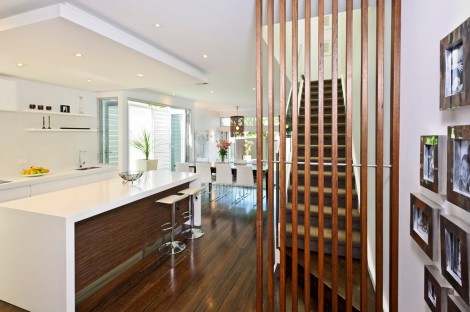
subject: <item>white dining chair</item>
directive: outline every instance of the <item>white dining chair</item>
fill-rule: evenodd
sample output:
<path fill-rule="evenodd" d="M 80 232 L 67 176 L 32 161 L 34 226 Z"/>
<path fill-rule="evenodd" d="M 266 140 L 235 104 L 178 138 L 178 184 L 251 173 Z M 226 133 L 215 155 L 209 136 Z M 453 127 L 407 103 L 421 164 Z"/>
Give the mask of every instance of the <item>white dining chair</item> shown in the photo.
<path fill-rule="evenodd" d="M 253 170 L 252 166 L 236 166 L 236 181 L 235 185 L 237 188 L 238 197 L 236 199 L 233 203 L 237 203 L 241 201 L 248 197 L 250 193 L 254 197 L 255 180 L 254 179 Z M 243 190 L 242 195 L 238 195 L 241 188 Z M 248 192 L 244 192 L 248 189 Z"/>
<path fill-rule="evenodd" d="M 247 161 L 242 159 L 236 159 L 234 162 L 235 165 L 246 165 L 247 163 Z"/>
<path fill-rule="evenodd" d="M 209 161 L 209 159 L 208 158 L 198 157 L 196 160 L 196 162 L 203 162 L 208 163 Z"/>
<path fill-rule="evenodd" d="M 200 180 L 203 185 L 207 186 L 207 190 L 202 193 L 206 193 L 206 191 L 211 192 L 212 182 L 212 175 L 210 165 L 208 162 L 204 163 L 205 162 L 199 162 L 197 163 L 196 164 L 196 171 L 200 176 Z"/>
<path fill-rule="evenodd" d="M 216 201 L 226 196 L 232 192 L 231 186 L 233 185 L 233 178 L 231 166 L 228 164 L 216 164 L 216 182 L 215 182 L 218 187 L 218 189 L 220 185 L 224 193 L 213 200 L 217 200 Z M 231 188 L 227 191 L 225 190 L 228 185 Z"/>
<path fill-rule="evenodd" d="M 191 172 L 189 163 L 176 163 L 175 166 L 175 172 Z"/>

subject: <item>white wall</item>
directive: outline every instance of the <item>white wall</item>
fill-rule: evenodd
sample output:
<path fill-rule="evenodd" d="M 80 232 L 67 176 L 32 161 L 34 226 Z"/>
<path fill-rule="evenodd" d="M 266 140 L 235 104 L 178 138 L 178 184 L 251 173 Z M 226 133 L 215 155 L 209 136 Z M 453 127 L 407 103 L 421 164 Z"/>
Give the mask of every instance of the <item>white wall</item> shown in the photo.
<path fill-rule="evenodd" d="M 216 147 L 216 142 L 219 138 L 220 132 L 220 113 L 208 110 L 200 107 L 196 103 L 196 108 L 194 109 L 193 120 L 194 131 L 202 131 L 209 130 L 209 145 L 208 143 L 209 151 L 209 160 L 216 160 L 218 157 L 218 151 Z"/>
<path fill-rule="evenodd" d="M 416 0 L 402 2 L 403 17 L 402 30 L 401 121 L 400 189 L 399 282 L 399 311 L 429 311 L 423 299 L 424 275 L 424 265 L 432 262 L 409 236 L 409 192 L 420 192 L 443 206 L 446 213 L 453 214 L 470 224 L 470 215 L 461 209 L 446 202 L 436 195 L 419 186 L 419 145 L 420 135 L 447 135 L 447 126 L 452 125 L 470 124 L 470 107 L 440 112 L 439 107 L 439 58 L 440 40 L 467 19 L 470 14 L 470 2 L 466 0 Z"/>
<path fill-rule="evenodd" d="M 0 168 L 1 176 L 16 175 L 20 173 L 21 168 L 33 165 L 48 167 L 51 171 L 74 168 L 78 166 L 78 150 L 87 150 L 86 156 L 87 164 L 96 164 L 98 159 L 97 138 L 97 132 L 77 132 L 73 133 L 67 132 L 31 132 L 23 130 L 29 128 L 42 128 L 42 117 L 46 116 L 46 128 L 48 115 L 46 110 L 41 114 L 24 113 L 30 103 L 52 106 L 52 111 L 58 112 L 61 105 L 70 105 L 72 113 L 79 113 L 79 95 L 84 96 L 84 111 L 93 117 L 76 117 L 63 115 L 51 115 L 51 129 L 65 126 L 97 128 L 97 117 L 96 94 L 90 92 L 20 79 L 12 79 L 18 82 L 18 112 L 8 112 L 0 111 Z M 18 165 L 19 159 L 26 159 L 28 164 Z"/>

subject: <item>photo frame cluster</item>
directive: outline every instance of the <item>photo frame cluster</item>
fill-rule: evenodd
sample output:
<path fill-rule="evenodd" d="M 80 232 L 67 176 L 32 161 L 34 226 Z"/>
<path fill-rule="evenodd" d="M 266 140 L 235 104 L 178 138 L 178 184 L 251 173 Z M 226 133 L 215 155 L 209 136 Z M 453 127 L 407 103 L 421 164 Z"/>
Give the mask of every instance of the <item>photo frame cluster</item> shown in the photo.
<path fill-rule="evenodd" d="M 432 312 L 437 312 L 446 311 L 448 304 L 448 295 L 452 295 L 454 292 L 452 286 L 443 278 L 438 269 L 438 268 L 433 265 L 425 265 L 424 271 L 424 295 L 425 301 Z"/>
<path fill-rule="evenodd" d="M 446 140 L 446 136 L 430 135 L 421 136 L 420 143 L 420 185 L 438 194 L 446 194 L 446 181 L 445 166 Z"/>
<path fill-rule="evenodd" d="M 447 159 L 447 200 L 465 210 L 470 212 L 470 126 L 453 126 L 448 128 Z"/>

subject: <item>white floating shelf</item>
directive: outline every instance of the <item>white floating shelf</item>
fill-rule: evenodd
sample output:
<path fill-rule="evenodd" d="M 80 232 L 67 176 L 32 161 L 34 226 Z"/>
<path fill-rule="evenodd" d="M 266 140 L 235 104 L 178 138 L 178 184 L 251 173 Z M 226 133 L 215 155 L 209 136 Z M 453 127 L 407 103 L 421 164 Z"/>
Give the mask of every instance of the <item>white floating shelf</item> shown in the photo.
<path fill-rule="evenodd" d="M 23 110 L 24 113 L 40 114 L 45 115 L 58 115 L 65 116 L 84 117 L 95 117 L 89 114 L 84 114 L 68 113 L 64 113 L 51 111 L 45 110 Z"/>
<path fill-rule="evenodd" d="M 24 129 L 25 131 L 34 132 L 97 132 L 97 129 L 50 129 L 32 128 L 27 128 L 29 129 Z"/>

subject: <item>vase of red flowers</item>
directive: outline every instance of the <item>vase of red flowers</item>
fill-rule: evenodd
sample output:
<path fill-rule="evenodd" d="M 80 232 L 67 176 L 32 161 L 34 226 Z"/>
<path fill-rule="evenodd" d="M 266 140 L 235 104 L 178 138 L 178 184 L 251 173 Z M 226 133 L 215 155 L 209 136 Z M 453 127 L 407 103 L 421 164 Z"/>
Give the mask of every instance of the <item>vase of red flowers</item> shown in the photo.
<path fill-rule="evenodd" d="M 221 159 L 221 162 L 224 162 L 226 156 L 228 152 L 228 148 L 231 146 L 231 142 L 230 142 L 226 140 L 221 140 L 219 141 L 218 141 L 216 146 L 218 149 L 218 153 Z"/>

